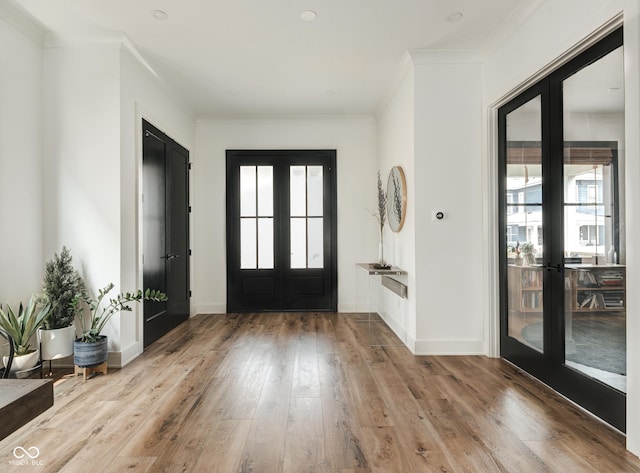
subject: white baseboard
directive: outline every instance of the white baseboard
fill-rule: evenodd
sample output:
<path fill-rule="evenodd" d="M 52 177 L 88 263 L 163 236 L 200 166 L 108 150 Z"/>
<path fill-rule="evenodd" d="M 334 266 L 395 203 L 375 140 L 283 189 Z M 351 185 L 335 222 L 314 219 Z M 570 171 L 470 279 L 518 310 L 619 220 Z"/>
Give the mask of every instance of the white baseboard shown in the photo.
<path fill-rule="evenodd" d="M 119 353 L 120 357 L 120 366 L 112 365 L 115 367 L 119 367 L 121 368 L 125 366 L 142 354 L 143 351 L 142 342 L 138 343 L 134 343 L 120 352 L 114 352 L 114 353 Z M 111 365 L 111 353 L 109 353 L 110 358 L 108 363 Z"/>
<path fill-rule="evenodd" d="M 407 334 L 406 345 L 413 355 L 416 355 L 416 340 L 409 334 Z"/>
<path fill-rule="evenodd" d="M 227 312 L 226 308 L 226 304 L 198 304 L 195 308 L 195 312 L 197 315 L 202 314 L 223 314 Z"/>
<path fill-rule="evenodd" d="M 415 350 L 412 350 L 415 355 L 484 355 L 484 342 L 481 340 L 418 340 L 414 342 Z"/>
<path fill-rule="evenodd" d="M 122 361 L 123 357 L 122 356 L 122 352 L 111 352 L 111 350 L 108 354 L 108 359 L 107 361 L 108 367 L 113 368 L 122 368 L 123 366 Z"/>
<path fill-rule="evenodd" d="M 370 304 L 368 301 L 349 301 L 345 302 L 338 302 L 338 313 L 359 313 L 370 312 L 369 308 Z"/>
<path fill-rule="evenodd" d="M 397 320 L 393 318 L 390 314 L 384 312 L 380 314 L 380 316 L 386 324 L 403 342 L 406 346 L 407 334 L 406 328 L 401 325 Z"/>

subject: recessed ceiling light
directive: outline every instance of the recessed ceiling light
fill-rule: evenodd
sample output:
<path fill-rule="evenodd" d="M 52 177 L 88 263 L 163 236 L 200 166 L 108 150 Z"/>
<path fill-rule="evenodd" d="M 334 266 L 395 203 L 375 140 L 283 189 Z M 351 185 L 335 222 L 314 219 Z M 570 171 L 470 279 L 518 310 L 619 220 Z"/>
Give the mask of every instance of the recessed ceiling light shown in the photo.
<path fill-rule="evenodd" d="M 455 13 L 451 13 L 447 18 L 447 21 L 451 22 L 455 22 L 460 21 L 463 17 L 463 13 L 461 12 L 453 12 Z"/>
<path fill-rule="evenodd" d="M 229 95 L 236 96 L 238 95 L 238 92 L 234 90 L 229 90 L 228 93 Z"/>
<path fill-rule="evenodd" d="M 326 95 L 330 96 L 334 96 L 336 93 L 335 91 L 331 90 L 327 90 L 326 93 Z"/>
<path fill-rule="evenodd" d="M 317 13 L 311 10 L 305 10 L 307 11 L 303 11 L 300 15 L 300 17 L 303 21 L 310 22 L 314 21 L 317 17 Z"/>
<path fill-rule="evenodd" d="M 156 19 L 160 20 L 164 20 L 168 18 L 168 14 L 165 11 L 156 9 L 151 11 L 151 15 Z"/>

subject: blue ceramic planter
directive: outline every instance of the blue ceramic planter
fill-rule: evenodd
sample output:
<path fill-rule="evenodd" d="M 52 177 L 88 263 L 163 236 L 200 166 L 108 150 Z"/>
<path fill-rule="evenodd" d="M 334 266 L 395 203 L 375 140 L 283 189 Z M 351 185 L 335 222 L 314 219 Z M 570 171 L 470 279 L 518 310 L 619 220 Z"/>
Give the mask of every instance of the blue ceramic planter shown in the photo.
<path fill-rule="evenodd" d="M 107 336 L 101 335 L 98 341 L 94 342 L 82 342 L 78 340 L 74 340 L 74 365 L 81 367 L 89 367 L 97 365 L 107 361 L 108 353 L 108 349 Z"/>

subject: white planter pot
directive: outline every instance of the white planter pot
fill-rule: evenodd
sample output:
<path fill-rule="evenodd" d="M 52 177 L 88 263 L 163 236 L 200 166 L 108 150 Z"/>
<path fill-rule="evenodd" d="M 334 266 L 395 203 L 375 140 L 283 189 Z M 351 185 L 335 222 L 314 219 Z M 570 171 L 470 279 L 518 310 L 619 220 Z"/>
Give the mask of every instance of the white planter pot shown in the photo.
<path fill-rule="evenodd" d="M 52 360 L 66 357 L 72 355 L 75 337 L 75 325 L 63 328 L 50 330 L 40 329 L 38 331 L 38 341 L 41 348 L 43 360 Z"/>
<path fill-rule="evenodd" d="M 39 350 L 34 351 L 25 355 L 18 356 L 14 356 L 10 372 L 22 371 L 30 369 L 34 367 L 38 364 L 39 360 Z M 6 366 L 9 357 L 8 356 L 3 356 L 3 365 Z"/>

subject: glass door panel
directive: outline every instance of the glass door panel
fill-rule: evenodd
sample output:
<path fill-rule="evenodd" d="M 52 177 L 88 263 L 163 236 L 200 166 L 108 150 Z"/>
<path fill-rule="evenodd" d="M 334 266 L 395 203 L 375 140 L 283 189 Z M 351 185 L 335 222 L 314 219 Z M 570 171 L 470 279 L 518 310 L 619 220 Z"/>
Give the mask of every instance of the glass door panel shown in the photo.
<path fill-rule="evenodd" d="M 322 269 L 324 265 L 324 216 L 323 205 L 324 201 L 323 188 L 323 166 L 316 165 L 312 166 L 295 165 L 290 167 L 290 227 L 291 233 L 290 238 L 291 252 L 290 269 L 308 269 L 313 268 Z"/>
<path fill-rule="evenodd" d="M 273 199 L 273 166 L 240 166 L 240 268 L 249 270 L 256 269 L 274 269 L 274 227 L 273 220 L 274 216 Z"/>
<path fill-rule="evenodd" d="M 508 311 L 508 335 L 539 352 L 543 352 L 544 335 L 542 314 L 543 306 L 543 270 L 540 263 L 542 255 L 543 242 L 542 223 L 543 211 L 542 202 L 541 97 L 537 96 L 506 115 L 506 144 L 505 225 L 507 257 Z"/>
<path fill-rule="evenodd" d="M 623 59 L 621 46 L 566 79 L 562 82 L 563 100 L 564 245 L 565 267 L 565 364 L 570 367 L 626 393 L 626 303 L 625 281 L 626 275 L 623 226 L 623 214 L 619 210 L 623 203 L 619 189 L 624 180 L 623 156 L 624 128 Z"/>

